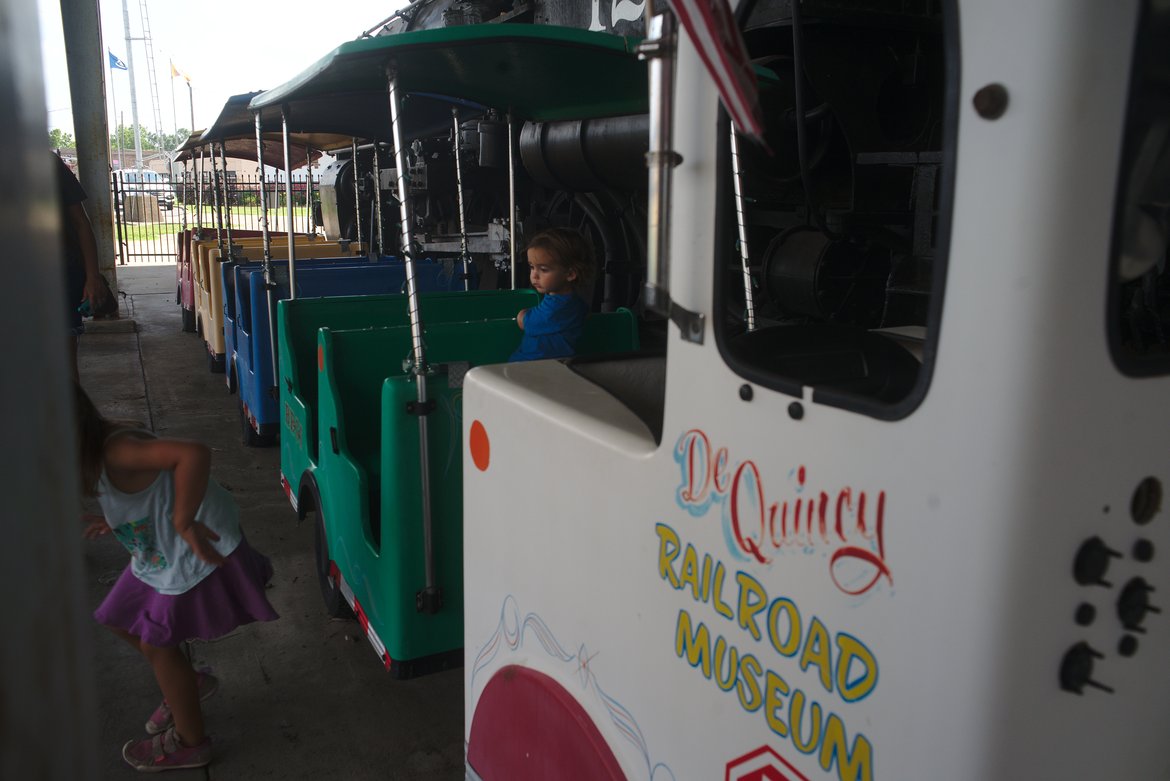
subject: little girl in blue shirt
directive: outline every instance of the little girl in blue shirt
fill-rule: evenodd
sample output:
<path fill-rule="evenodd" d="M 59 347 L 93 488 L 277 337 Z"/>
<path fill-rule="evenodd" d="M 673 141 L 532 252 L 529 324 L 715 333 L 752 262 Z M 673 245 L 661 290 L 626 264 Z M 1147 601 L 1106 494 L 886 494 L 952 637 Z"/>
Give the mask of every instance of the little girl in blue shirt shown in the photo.
<path fill-rule="evenodd" d="M 110 533 L 130 551 L 132 559 L 95 613 L 95 618 L 146 658 L 165 698 L 145 724 L 150 737 L 126 742 L 122 757 L 137 770 L 155 771 L 206 766 L 211 760 L 211 739 L 205 732 L 200 701 L 215 691 L 218 682 L 206 671 L 197 673 L 179 646 L 189 639 L 213 640 L 247 623 L 278 618 L 264 592 L 272 573 L 271 563 L 244 540 L 234 498 L 210 477 L 210 449 L 194 441 L 160 438 L 145 429 L 106 420 L 78 385 L 75 394 L 83 492 L 98 499 L 104 515 L 88 517 L 87 538 Z"/>
<path fill-rule="evenodd" d="M 592 249 L 582 234 L 569 228 L 552 228 L 536 234 L 529 243 L 526 252 L 532 288 L 543 296 L 538 306 L 520 311 L 516 319 L 523 333 L 519 348 L 511 355 L 509 361 L 522 361 L 573 356 L 590 306 L 579 294 L 588 288 L 594 273 Z"/>

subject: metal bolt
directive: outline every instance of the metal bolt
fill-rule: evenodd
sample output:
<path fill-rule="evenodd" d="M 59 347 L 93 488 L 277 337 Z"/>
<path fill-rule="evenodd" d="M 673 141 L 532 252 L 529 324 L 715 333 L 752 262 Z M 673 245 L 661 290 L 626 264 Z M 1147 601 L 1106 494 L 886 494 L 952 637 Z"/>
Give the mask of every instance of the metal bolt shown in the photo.
<path fill-rule="evenodd" d="M 976 92 L 973 98 L 973 105 L 977 113 L 983 118 L 990 120 L 995 120 L 1001 117 L 1007 110 L 1009 99 L 1007 89 L 1001 84 L 996 83 L 987 85 Z"/>

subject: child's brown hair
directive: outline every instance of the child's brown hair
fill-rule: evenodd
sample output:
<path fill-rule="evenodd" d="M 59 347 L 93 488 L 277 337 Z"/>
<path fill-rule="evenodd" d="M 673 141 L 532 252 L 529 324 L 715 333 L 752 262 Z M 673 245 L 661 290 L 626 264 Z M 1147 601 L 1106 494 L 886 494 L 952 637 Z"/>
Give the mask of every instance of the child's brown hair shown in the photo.
<path fill-rule="evenodd" d="M 102 459 L 107 439 L 116 430 L 130 428 L 141 428 L 141 425 L 131 421 L 110 421 L 103 416 L 79 384 L 74 382 L 75 408 L 75 425 L 79 451 L 79 462 L 83 496 L 92 497 L 98 495 L 97 486 L 101 476 L 103 465 Z"/>
<path fill-rule="evenodd" d="M 554 227 L 539 232 L 528 241 L 526 249 L 539 248 L 547 251 L 569 270 L 576 272 L 576 279 L 572 284 L 575 290 L 588 286 L 593 280 L 596 270 L 593 248 L 587 238 L 580 232 L 570 228 Z"/>

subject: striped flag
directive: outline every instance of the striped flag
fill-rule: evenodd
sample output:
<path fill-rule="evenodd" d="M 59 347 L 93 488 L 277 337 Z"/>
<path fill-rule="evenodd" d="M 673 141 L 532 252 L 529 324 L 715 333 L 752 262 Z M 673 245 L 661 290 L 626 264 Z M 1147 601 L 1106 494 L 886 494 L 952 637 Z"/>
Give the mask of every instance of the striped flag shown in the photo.
<path fill-rule="evenodd" d="M 762 144 L 764 124 L 755 75 L 747 55 L 746 48 L 735 21 L 728 0 L 669 0 L 671 6 L 715 83 L 724 105 L 740 133 Z"/>
<path fill-rule="evenodd" d="M 110 69 L 128 70 L 128 66 L 108 49 L 107 51 L 109 62 Z"/>

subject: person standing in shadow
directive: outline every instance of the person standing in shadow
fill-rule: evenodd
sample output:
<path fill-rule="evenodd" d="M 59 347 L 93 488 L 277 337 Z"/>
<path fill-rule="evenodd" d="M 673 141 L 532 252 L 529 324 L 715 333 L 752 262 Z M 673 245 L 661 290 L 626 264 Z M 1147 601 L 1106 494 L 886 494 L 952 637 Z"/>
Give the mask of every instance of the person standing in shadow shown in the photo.
<path fill-rule="evenodd" d="M 61 214 L 63 255 L 66 286 L 66 315 L 70 331 L 69 340 L 70 363 L 74 379 L 78 377 L 77 353 L 80 336 L 84 331 L 82 315 L 96 313 L 105 301 L 107 288 L 98 270 L 98 252 L 95 235 L 83 204 L 87 197 L 85 190 L 71 170 L 55 152 L 53 156 Z"/>

